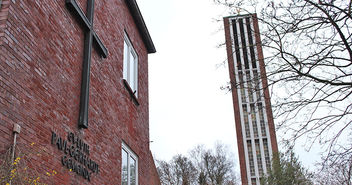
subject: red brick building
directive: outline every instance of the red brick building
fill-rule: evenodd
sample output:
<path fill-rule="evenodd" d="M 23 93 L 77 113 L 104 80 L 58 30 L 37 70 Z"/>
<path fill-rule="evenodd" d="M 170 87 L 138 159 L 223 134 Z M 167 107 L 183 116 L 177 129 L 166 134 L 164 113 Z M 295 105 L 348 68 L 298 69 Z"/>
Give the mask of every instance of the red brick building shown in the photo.
<path fill-rule="evenodd" d="M 239 157 L 242 184 L 248 184 L 253 185 L 260 184 L 260 178 L 264 176 L 271 167 L 271 161 L 273 154 L 278 151 L 275 131 L 267 80 L 258 24 L 258 20 L 255 13 L 247 15 L 231 16 L 224 18 L 225 31 L 227 52 L 230 77 L 234 108 L 235 119 Z"/>
<path fill-rule="evenodd" d="M 156 51 L 144 21 L 135 0 L 48 0 L 2 0 L 0 10 L 0 154 L 4 154 L 13 144 L 16 135 L 16 156 L 21 149 L 21 145 L 42 149 L 42 154 L 31 158 L 26 164 L 31 169 L 35 169 L 42 178 L 40 182 L 50 184 L 124 184 L 156 185 L 160 183 L 149 147 L 148 59 L 148 55 Z M 16 123 L 22 127 L 19 134 L 14 134 L 12 129 Z M 54 170 L 55 174 L 50 173 Z"/>

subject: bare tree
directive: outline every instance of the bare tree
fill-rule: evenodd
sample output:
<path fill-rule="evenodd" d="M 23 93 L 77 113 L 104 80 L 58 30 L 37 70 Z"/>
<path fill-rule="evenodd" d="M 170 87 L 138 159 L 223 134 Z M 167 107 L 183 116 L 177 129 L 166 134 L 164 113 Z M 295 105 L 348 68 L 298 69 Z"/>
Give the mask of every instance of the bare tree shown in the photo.
<path fill-rule="evenodd" d="M 189 158 L 181 155 L 177 155 L 168 163 L 164 161 L 158 161 L 157 163 L 159 176 L 163 185 L 170 185 L 168 184 L 176 185 L 180 184 L 185 185 L 193 185 L 197 184 L 202 185 L 234 185 L 238 184 L 238 180 L 236 177 L 233 166 L 233 161 L 236 160 L 229 157 L 229 153 L 222 144 L 216 144 L 215 150 L 211 150 L 205 149 L 205 147 L 201 145 L 197 146 L 192 150 L 191 150 Z"/>
<path fill-rule="evenodd" d="M 193 164 L 187 157 L 181 155 L 177 155 L 173 157 L 173 158 L 169 163 L 164 161 L 157 161 L 158 168 L 157 166 L 157 168 L 160 179 L 162 184 L 165 185 L 188 185 L 193 184 L 196 180 L 196 169 Z"/>
<path fill-rule="evenodd" d="M 157 170 L 160 178 L 161 184 L 166 185 L 177 184 L 178 179 L 177 179 L 175 174 L 172 168 L 172 165 L 164 161 L 159 161 L 158 159 L 157 164 Z"/>
<path fill-rule="evenodd" d="M 208 183 L 208 176 L 205 164 L 204 159 L 203 157 L 206 150 L 204 146 L 205 145 L 197 145 L 195 148 L 190 151 L 190 158 L 197 169 L 198 173 L 198 177 L 197 180 L 199 184 L 200 185 L 207 185 Z"/>
<path fill-rule="evenodd" d="M 327 157 L 337 143 L 343 143 L 350 130 L 352 119 L 352 104 L 351 100 L 352 86 L 352 20 L 351 9 L 352 1 L 348 0 L 268 0 L 261 1 L 251 0 L 246 1 L 236 0 L 213 0 L 217 3 L 224 5 L 229 8 L 231 12 L 236 14 L 248 12 L 257 13 L 260 26 L 262 43 L 264 50 L 267 78 L 272 91 L 273 108 L 275 114 L 277 127 L 289 135 L 293 142 L 303 135 L 308 138 L 310 146 L 315 142 L 325 146 Z"/>
<path fill-rule="evenodd" d="M 174 164 L 176 171 L 177 176 L 181 178 L 182 180 L 182 185 L 185 185 L 194 184 L 192 183 L 196 181 L 196 169 L 191 161 L 186 157 L 181 155 L 177 155 L 174 159 Z"/>
<path fill-rule="evenodd" d="M 346 185 L 352 185 L 352 151 L 349 151 L 345 149 L 342 149 L 338 150 L 338 149 L 331 152 L 330 157 L 326 160 L 324 160 L 320 163 L 317 165 L 321 168 L 317 168 L 319 169 L 315 174 L 315 182 L 319 184 L 325 184 Z M 345 147 L 341 146 L 339 146 L 343 148 Z M 342 151 L 344 152 L 339 152 Z"/>
<path fill-rule="evenodd" d="M 234 173 L 232 169 L 233 168 L 233 164 L 232 160 L 228 158 L 227 153 L 228 152 L 225 152 L 224 146 L 220 144 L 217 144 L 214 152 L 209 150 L 204 152 L 202 157 L 204 161 L 205 168 L 207 173 L 206 173 L 210 180 L 211 184 L 223 184 L 227 183 L 233 179 L 231 178 Z"/>

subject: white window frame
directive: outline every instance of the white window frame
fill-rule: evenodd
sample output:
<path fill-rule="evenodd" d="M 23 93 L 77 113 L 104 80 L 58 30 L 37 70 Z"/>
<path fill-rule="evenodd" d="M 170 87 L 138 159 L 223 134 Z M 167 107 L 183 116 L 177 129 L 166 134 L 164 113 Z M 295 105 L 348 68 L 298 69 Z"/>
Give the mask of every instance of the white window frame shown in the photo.
<path fill-rule="evenodd" d="M 130 185 L 131 181 L 130 183 L 130 179 L 131 175 L 130 177 L 131 172 L 130 167 L 130 158 L 133 158 L 136 162 L 135 170 L 136 178 L 136 185 L 138 185 L 138 158 L 136 154 L 124 143 L 122 143 L 121 156 L 121 171 L 120 176 L 121 174 L 121 184 L 122 182 L 122 153 L 124 150 L 127 154 L 127 161 L 128 171 L 127 169 L 128 173 L 128 180 L 127 184 Z"/>
<path fill-rule="evenodd" d="M 125 79 L 130 87 L 131 89 L 133 94 L 137 97 L 138 97 L 138 56 L 126 32 L 124 34 L 124 42 L 123 61 L 123 79 Z"/>

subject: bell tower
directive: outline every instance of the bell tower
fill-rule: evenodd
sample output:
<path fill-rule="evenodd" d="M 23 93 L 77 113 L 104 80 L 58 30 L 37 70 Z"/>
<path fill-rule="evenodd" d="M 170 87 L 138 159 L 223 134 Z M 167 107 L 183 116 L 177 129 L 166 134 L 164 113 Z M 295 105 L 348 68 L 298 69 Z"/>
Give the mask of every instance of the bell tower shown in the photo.
<path fill-rule="evenodd" d="M 246 15 L 230 16 L 224 18 L 225 32 L 230 78 L 234 109 L 237 138 L 242 184 L 259 185 L 261 177 L 265 175 L 271 167 L 271 161 L 273 154 L 278 151 L 273 118 L 267 81 L 258 23 L 257 14 L 248 14 Z"/>

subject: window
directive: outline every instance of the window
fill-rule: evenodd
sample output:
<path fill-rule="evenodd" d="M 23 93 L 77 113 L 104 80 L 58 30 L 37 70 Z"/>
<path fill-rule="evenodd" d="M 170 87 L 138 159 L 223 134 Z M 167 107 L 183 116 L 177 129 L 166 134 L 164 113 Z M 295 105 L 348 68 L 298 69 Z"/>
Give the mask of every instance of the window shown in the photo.
<path fill-rule="evenodd" d="M 258 74 L 257 70 L 253 70 L 254 80 L 253 78 L 254 82 L 256 95 L 257 101 L 261 101 L 260 86 L 260 76 Z"/>
<path fill-rule="evenodd" d="M 138 97 L 138 57 L 126 33 L 124 36 L 124 47 L 123 66 L 123 79 L 127 81 L 128 84 L 131 89 L 133 94 L 137 97 Z"/>
<path fill-rule="evenodd" d="M 255 142 L 256 153 L 258 166 L 259 174 L 261 177 L 263 174 L 263 168 L 261 155 L 260 144 L 258 139 L 256 139 Z"/>
<path fill-rule="evenodd" d="M 254 104 L 250 104 L 250 108 L 251 114 L 250 112 L 251 116 L 253 129 L 254 135 L 254 137 L 258 137 L 258 131 L 257 124 L 256 113 L 255 109 Z"/>
<path fill-rule="evenodd" d="M 247 71 L 246 70 L 247 86 L 249 97 L 249 101 L 251 102 L 255 101 L 253 99 L 253 95 L 252 80 L 250 74 L 250 73 L 251 72 Z"/>
<path fill-rule="evenodd" d="M 254 47 L 252 35 L 252 31 L 255 31 L 253 30 L 252 30 L 251 26 L 251 22 L 249 17 L 246 18 L 246 22 L 248 37 L 249 45 L 251 60 L 252 64 L 252 68 L 256 68 L 256 62 L 255 58 Z"/>
<path fill-rule="evenodd" d="M 240 87 L 241 97 L 242 103 L 245 103 L 246 101 L 245 91 L 244 87 L 244 83 L 242 71 L 239 71 L 239 77 L 240 85 L 239 83 Z"/>
<path fill-rule="evenodd" d="M 268 143 L 267 139 L 263 139 L 264 150 L 265 158 L 266 165 L 267 169 L 268 172 L 271 167 L 270 157 L 269 154 Z"/>
<path fill-rule="evenodd" d="M 122 144 L 122 164 L 121 177 L 122 185 L 137 185 L 138 183 L 138 159 L 136 155 L 124 144 Z"/>
<path fill-rule="evenodd" d="M 255 176 L 255 172 L 254 161 L 252 150 L 252 147 L 251 140 L 247 140 L 247 142 L 248 156 L 249 160 L 250 172 L 251 176 Z"/>
<path fill-rule="evenodd" d="M 266 128 L 264 119 L 264 115 L 262 103 L 258 103 L 259 115 L 260 122 L 261 128 L 261 130 L 262 136 L 266 136 Z"/>
<path fill-rule="evenodd" d="M 242 105 L 244 115 L 243 118 L 244 116 L 244 121 L 245 127 L 246 137 L 249 138 L 250 138 L 250 130 L 248 116 L 247 105 L 245 104 Z"/>
<path fill-rule="evenodd" d="M 256 185 L 256 178 L 251 178 L 251 183 L 252 185 Z"/>
<path fill-rule="evenodd" d="M 242 67 L 240 55 L 240 49 L 238 37 L 237 25 L 236 20 L 234 20 L 232 21 L 234 36 L 235 49 L 237 64 L 238 70 L 242 70 Z"/>

